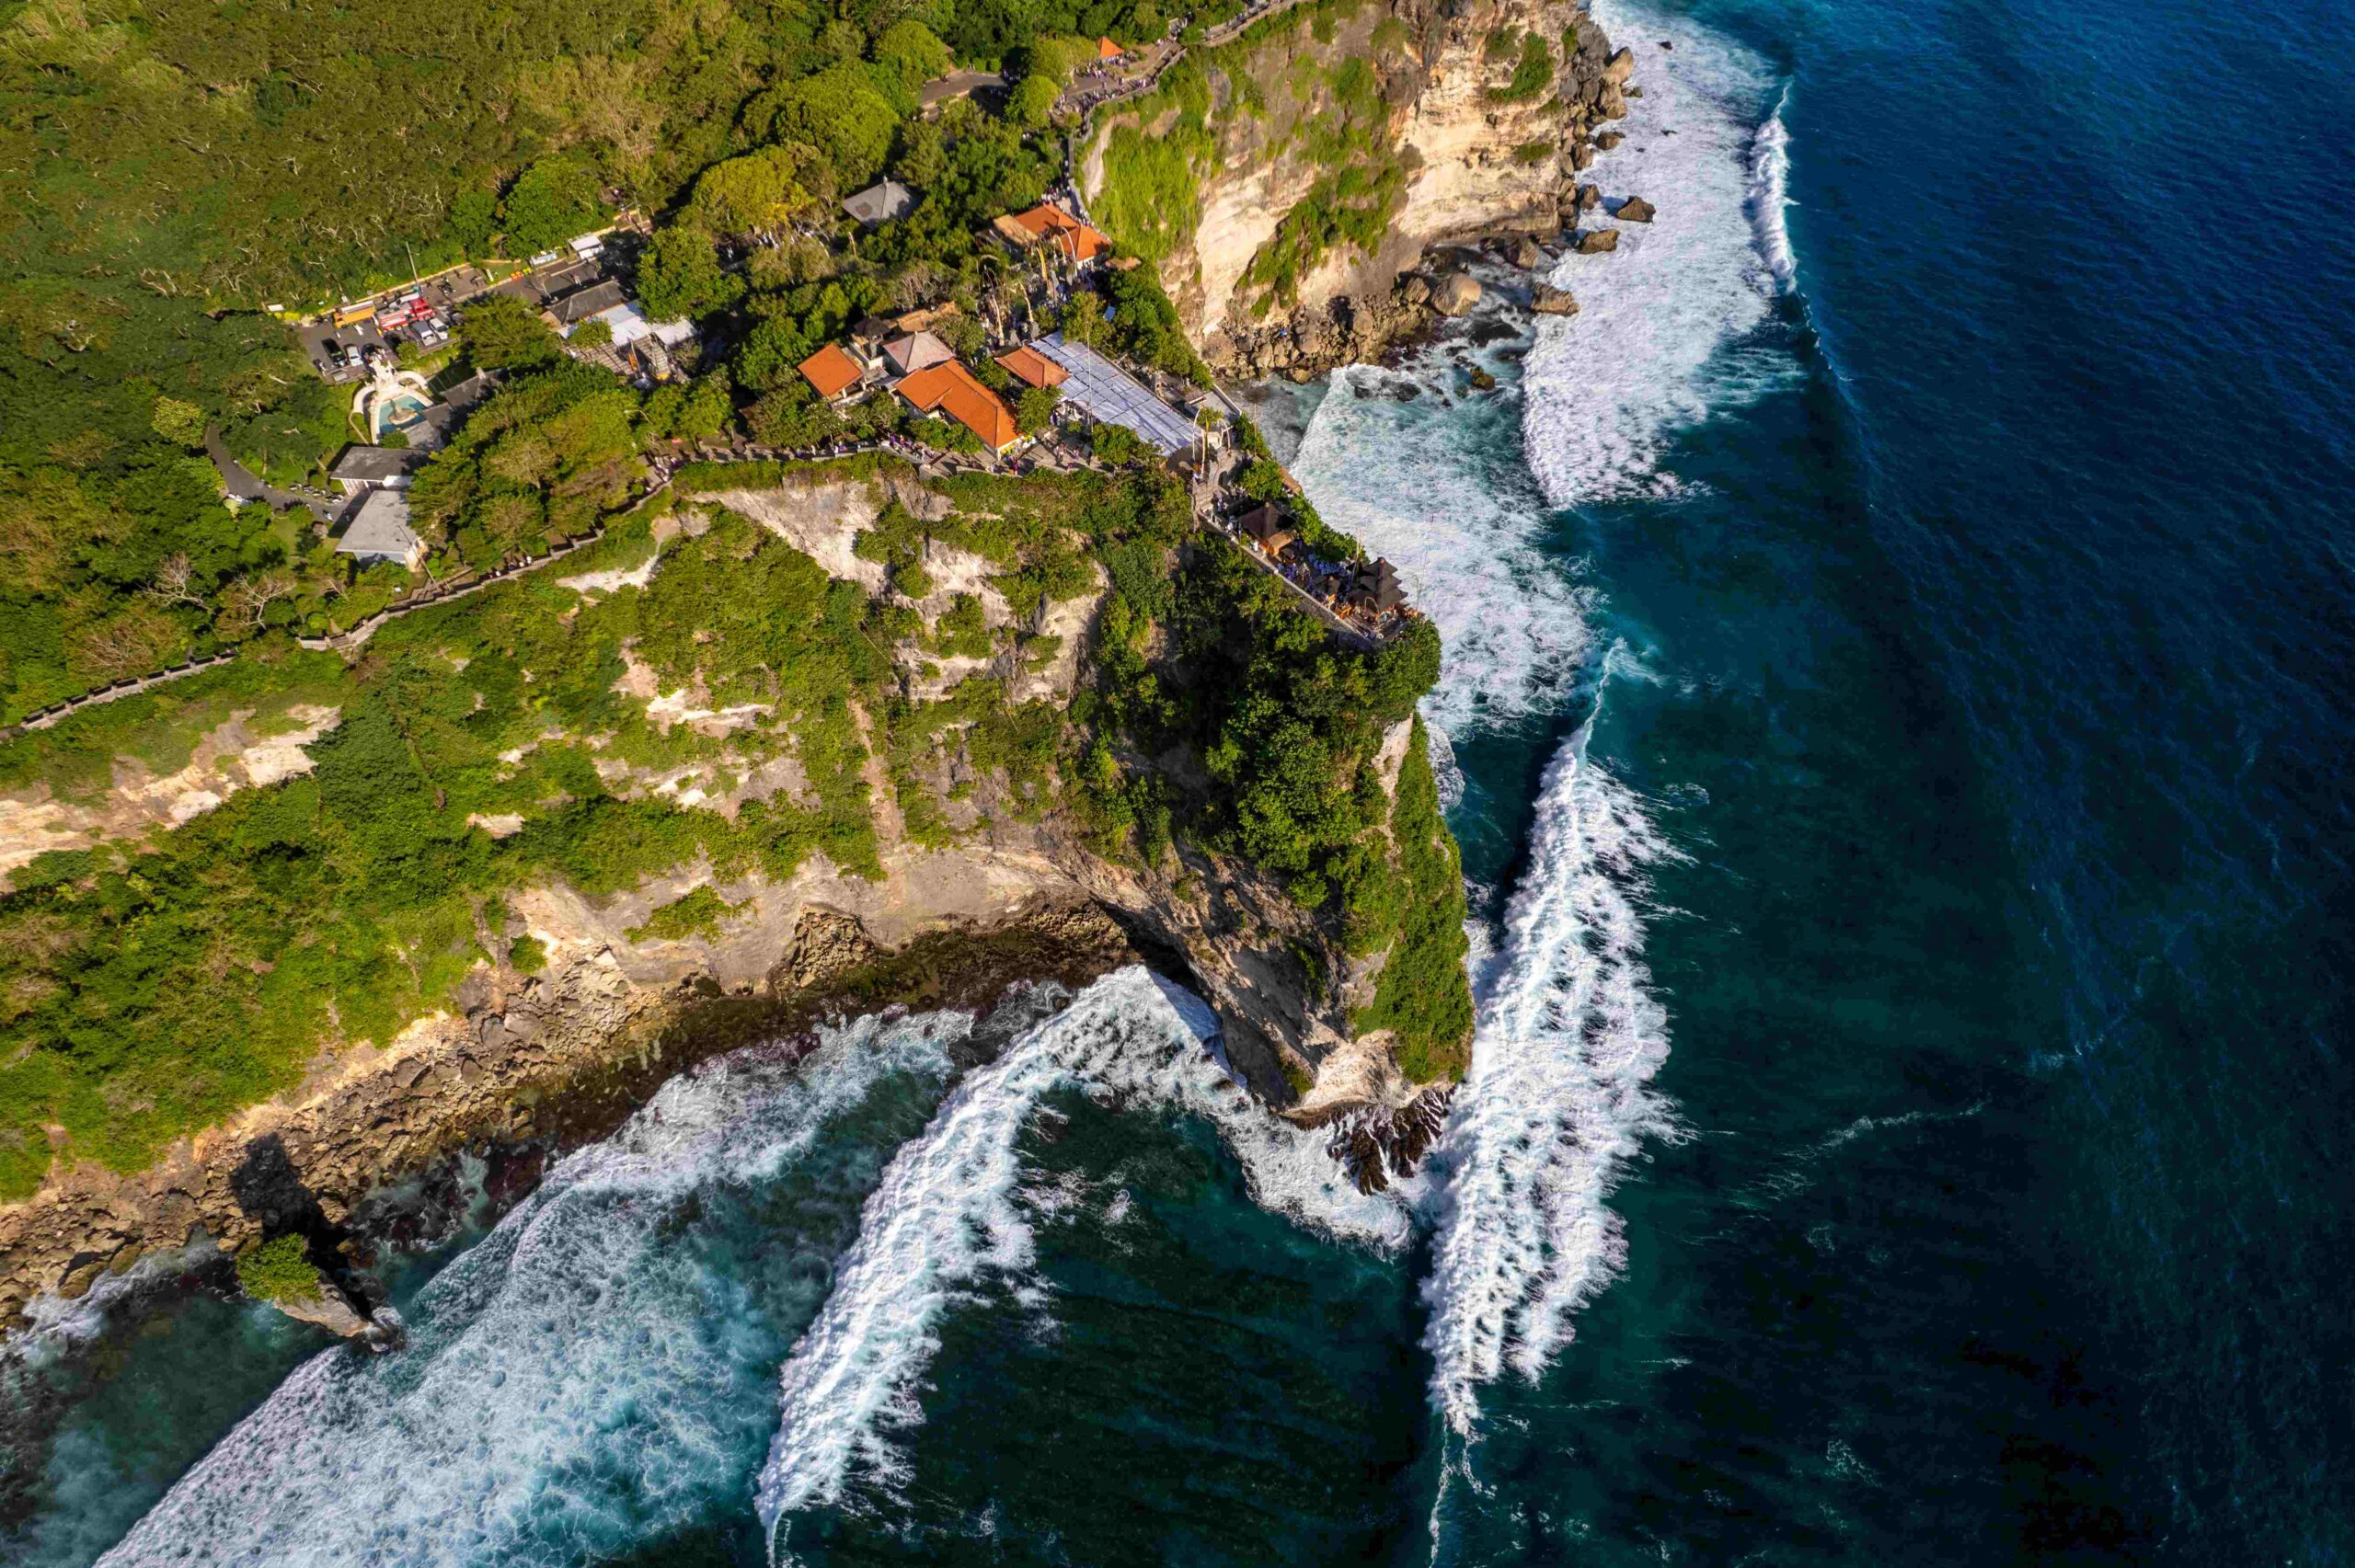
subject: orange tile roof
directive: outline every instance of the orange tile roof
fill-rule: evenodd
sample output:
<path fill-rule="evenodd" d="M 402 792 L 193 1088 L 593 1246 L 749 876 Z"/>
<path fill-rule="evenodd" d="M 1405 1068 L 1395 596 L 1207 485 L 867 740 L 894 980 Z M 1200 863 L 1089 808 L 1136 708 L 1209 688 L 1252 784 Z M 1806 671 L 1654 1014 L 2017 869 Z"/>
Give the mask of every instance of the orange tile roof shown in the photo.
<path fill-rule="evenodd" d="M 941 410 L 976 434 L 992 452 L 1002 452 L 1017 439 L 1018 431 L 1012 413 L 996 395 L 977 380 L 961 362 L 950 361 L 915 372 L 901 381 L 895 390 L 921 413 Z"/>
<path fill-rule="evenodd" d="M 1110 241 L 1096 229 L 1051 201 L 1013 216 L 1010 221 L 1034 240 L 1052 237 L 1058 247 L 1079 261 L 1087 261 L 1110 249 Z"/>
<path fill-rule="evenodd" d="M 856 383 L 864 373 L 861 364 L 838 345 L 829 343 L 800 362 L 798 369 L 821 396 L 831 399 Z"/>
<path fill-rule="evenodd" d="M 1028 345 L 1022 345 L 997 358 L 997 362 L 1018 379 L 1034 387 L 1053 387 L 1067 380 L 1069 373 L 1065 368 Z"/>
<path fill-rule="evenodd" d="M 1108 37 L 1099 37 L 1097 48 L 1097 56 L 1099 60 L 1109 60 L 1120 57 L 1125 52 L 1120 46 Z"/>

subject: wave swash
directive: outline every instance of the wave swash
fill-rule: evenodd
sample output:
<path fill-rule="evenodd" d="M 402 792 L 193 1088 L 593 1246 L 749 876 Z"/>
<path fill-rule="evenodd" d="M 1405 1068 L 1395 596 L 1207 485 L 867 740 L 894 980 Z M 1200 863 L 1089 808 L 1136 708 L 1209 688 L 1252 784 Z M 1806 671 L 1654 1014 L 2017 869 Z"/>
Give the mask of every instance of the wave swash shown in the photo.
<path fill-rule="evenodd" d="M 1685 20 L 1598 0 L 1594 16 L 1613 38 L 1674 41 L 1641 65 L 1646 95 L 1622 144 L 1592 175 L 1611 197 L 1643 194 L 1660 208 L 1651 223 L 1625 225 L 1616 255 L 1563 257 L 1551 279 L 1581 301 L 1575 317 L 1540 317 L 1518 378 L 1522 471 L 1477 428 L 1513 391 L 1511 356 L 1480 357 L 1507 390 L 1436 418 L 1438 399 L 1371 396 L 1384 372 L 1345 371 L 1303 436 L 1298 471 L 1321 509 L 1392 561 L 1444 635 L 1448 663 L 1426 712 L 1452 738 L 1553 719 L 1582 691 L 1597 706 L 1549 764 L 1533 824 L 1528 864 L 1498 933 L 1475 933 L 1484 964 L 1471 1069 L 1432 1170 L 1433 1272 L 1426 1282 L 1434 1409 L 1460 1440 L 1476 1435 L 1479 1388 L 1508 1370 L 1534 1379 L 1568 1335 L 1571 1314 L 1620 1270 L 1625 1242 L 1606 1198 L 1644 1139 L 1674 1135 L 1670 1107 L 1646 1087 L 1668 1054 L 1667 1022 L 1642 961 L 1646 868 L 1674 853 L 1645 817 L 1641 802 L 1587 752 L 1608 680 L 1638 674 L 1617 656 L 1592 657 L 1599 596 L 1566 571 L 1551 510 L 1676 494 L 1680 483 L 1660 465 L 1678 430 L 1799 374 L 1798 361 L 1758 333 L 1796 278 L 1784 223 L 1788 147 L 1772 74 L 1761 59 Z M 1444 356 L 1428 352 L 1401 372 L 1441 366 Z"/>
<path fill-rule="evenodd" d="M 1170 1107 L 1211 1122 L 1239 1162 L 1258 1202 L 1336 1234 L 1394 1249 L 1408 1240 L 1408 1216 L 1397 1197 L 1359 1195 L 1323 1150 L 1323 1139 L 1275 1120 L 1246 1094 L 1209 1047 L 1215 1021 L 1198 1001 L 1134 967 L 1102 979 L 957 1087 L 921 1136 L 898 1150 L 867 1204 L 858 1240 L 843 1261 L 832 1296 L 783 1368 L 779 1428 L 757 1485 L 756 1504 L 777 1562 L 790 1562 L 790 1516 L 810 1508 L 855 1506 L 846 1489 L 855 1479 L 888 1489 L 902 1477 L 891 1434 L 920 1420 L 915 1384 L 936 1349 L 940 1315 L 985 1272 L 1016 1273 L 1030 1264 L 1033 1240 L 1020 1190 L 1017 1141 L 1044 1096 L 1060 1089 Z"/>

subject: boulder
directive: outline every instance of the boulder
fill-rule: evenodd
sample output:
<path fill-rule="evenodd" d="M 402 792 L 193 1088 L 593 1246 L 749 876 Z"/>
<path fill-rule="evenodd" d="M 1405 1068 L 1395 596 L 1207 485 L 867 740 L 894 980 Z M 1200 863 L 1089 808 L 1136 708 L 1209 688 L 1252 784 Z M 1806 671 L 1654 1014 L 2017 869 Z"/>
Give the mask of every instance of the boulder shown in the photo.
<path fill-rule="evenodd" d="M 1602 119 L 1611 120 L 1624 119 L 1627 113 L 1627 101 L 1630 97 L 1639 96 L 1638 90 L 1631 87 L 1623 91 L 1615 83 L 1603 83 L 1597 111 Z"/>
<path fill-rule="evenodd" d="M 1481 286 L 1476 280 L 1461 272 L 1454 272 L 1441 280 L 1433 291 L 1430 303 L 1441 314 L 1450 316 L 1460 316 L 1469 312 L 1481 297 Z"/>
<path fill-rule="evenodd" d="M 1511 258 L 1514 265 L 1524 269 L 1534 269 L 1542 265 L 1545 259 L 1543 251 L 1534 238 L 1523 235 L 1513 245 L 1511 251 Z"/>
<path fill-rule="evenodd" d="M 1408 274 L 1397 283 L 1396 294 L 1399 300 L 1407 306 L 1419 306 L 1429 302 L 1431 295 L 1431 289 L 1428 280 L 1419 274 Z"/>
<path fill-rule="evenodd" d="M 1592 164 L 1596 155 L 1594 148 L 1591 143 L 1582 141 L 1574 145 L 1571 151 L 1571 164 L 1574 170 L 1584 171 Z"/>
<path fill-rule="evenodd" d="M 1657 212 L 1654 206 L 1640 197 L 1631 196 L 1623 202 L 1614 215 L 1620 222 L 1647 223 L 1652 221 Z"/>
<path fill-rule="evenodd" d="M 1469 372 L 1469 383 L 1475 390 L 1485 391 L 1494 390 L 1499 383 L 1494 376 L 1483 369 L 1476 367 Z"/>
<path fill-rule="evenodd" d="M 1532 311 L 1541 315 L 1567 315 L 1576 314 L 1580 307 L 1572 292 L 1545 284 L 1538 284 L 1533 293 Z"/>
<path fill-rule="evenodd" d="M 362 1338 L 369 1333 L 372 1322 L 361 1315 L 342 1291 L 329 1283 L 324 1282 L 319 1295 L 314 1299 L 276 1300 L 271 1303 L 286 1315 L 347 1339 Z"/>
<path fill-rule="evenodd" d="M 1614 149 L 1624 141 L 1623 133 L 1614 131 L 1606 131 L 1597 134 L 1593 139 L 1599 150 L 1607 151 Z"/>
<path fill-rule="evenodd" d="M 1603 77 L 1604 81 L 1614 84 L 1625 84 L 1631 78 L 1634 66 L 1634 56 L 1631 48 L 1623 46 L 1608 57 L 1603 68 Z"/>
<path fill-rule="evenodd" d="M 1592 184 L 1582 184 L 1578 187 L 1574 200 L 1575 210 L 1579 212 L 1593 212 L 1599 208 L 1601 201 L 1599 188 Z"/>
<path fill-rule="evenodd" d="M 1581 234 L 1577 240 L 1575 247 L 1580 254 L 1592 255 L 1615 251 L 1620 237 L 1616 229 L 1601 229 Z"/>

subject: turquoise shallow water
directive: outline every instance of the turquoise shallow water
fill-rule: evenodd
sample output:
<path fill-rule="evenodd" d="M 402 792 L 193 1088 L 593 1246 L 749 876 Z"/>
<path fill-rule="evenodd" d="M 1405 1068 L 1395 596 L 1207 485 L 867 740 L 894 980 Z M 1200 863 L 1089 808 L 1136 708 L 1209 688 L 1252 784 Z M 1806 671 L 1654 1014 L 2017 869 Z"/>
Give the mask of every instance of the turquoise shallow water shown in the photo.
<path fill-rule="evenodd" d="M 67 1425 L 10 1450 L 9 1561 L 86 1563 L 149 1513 L 115 1561 L 764 1562 L 767 1498 L 794 1559 L 812 1562 L 2344 1562 L 2350 1552 L 2349 1079 L 2351 434 L 2346 17 L 2325 6 L 1691 5 L 1604 5 L 1648 90 L 1602 178 L 1661 208 L 1617 255 L 1565 264 L 1581 314 L 1534 326 L 1505 307 L 1407 363 L 1265 404 L 1319 507 L 1391 557 L 1449 635 L 1449 670 L 1427 708 L 1448 747 L 1476 912 L 1483 1013 L 1477 1071 L 1430 1177 L 1398 1207 L 1355 1206 L 1319 1187 L 1316 1162 L 1224 1094 L 1179 1011 L 1131 976 L 1038 1032 L 969 1049 L 959 1020 L 874 1026 L 816 1075 L 699 1082 L 478 1244 L 403 1285 L 418 1342 L 404 1367 L 354 1362 L 259 1314 L 200 1299 L 65 1381 Z"/>

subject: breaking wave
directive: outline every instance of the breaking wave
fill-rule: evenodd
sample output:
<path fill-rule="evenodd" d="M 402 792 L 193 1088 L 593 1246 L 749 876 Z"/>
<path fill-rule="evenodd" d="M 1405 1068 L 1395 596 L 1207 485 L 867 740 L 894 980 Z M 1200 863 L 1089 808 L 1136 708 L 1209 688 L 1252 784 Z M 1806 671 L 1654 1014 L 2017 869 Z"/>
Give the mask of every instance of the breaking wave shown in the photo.
<path fill-rule="evenodd" d="M 1653 830 L 1635 795 L 1587 756 L 1590 720 L 1550 763 L 1536 808 L 1528 871 L 1506 911 L 1502 956 L 1482 993 L 1470 1070 L 1432 1168 L 1436 1206 L 1431 1272 L 1425 1283 L 1434 1405 L 1454 1433 L 1469 1436 L 1477 1410 L 1476 1389 L 1510 1368 L 1534 1379 L 1569 1333 L 1569 1316 L 1618 1272 L 1626 1253 L 1619 1221 L 1604 1202 L 1620 1172 L 1646 1138 L 1675 1136 L 1670 1107 L 1647 1086 L 1669 1053 L 1666 1010 L 1650 995 L 1643 957 L 1646 868 L 1676 853 Z"/>
<path fill-rule="evenodd" d="M 1668 1021 L 1643 960 L 1649 867 L 1675 856 L 1636 795 L 1588 752 L 1610 678 L 1654 679 L 1616 648 L 1603 659 L 1592 711 L 1548 764 L 1531 830 L 1528 861 L 1478 982 L 1479 1007 L 1470 1071 L 1433 1169 L 1433 1268 L 1425 1282 L 1434 1407 L 1458 1438 L 1474 1436 L 1480 1388 L 1509 1371 L 1534 1380 L 1570 1334 L 1573 1313 L 1621 1271 L 1626 1242 L 1607 1196 L 1647 1139 L 1679 1137 L 1670 1105 L 1648 1086 L 1669 1052 Z M 1597 0 L 1595 17 L 1620 42 L 1669 39 L 1673 50 L 1642 50 L 1644 97 L 1623 128 L 1627 140 L 1595 166 L 1607 206 L 1641 194 L 1659 207 L 1652 223 L 1624 225 L 1617 254 L 1564 257 L 1553 277 L 1581 301 L 1576 316 L 1539 318 L 1524 372 L 1522 449 L 1548 502 L 1560 508 L 1676 489 L 1660 459 L 1677 429 L 1799 370 L 1795 357 L 1757 333 L 1794 279 L 1784 212 L 1789 148 L 1766 63 L 1732 41 L 1679 18 Z"/>
<path fill-rule="evenodd" d="M 1766 322 L 1771 301 L 1789 284 L 1789 247 L 1781 223 L 1786 143 L 1779 117 L 1767 114 L 1775 86 L 1767 63 L 1732 40 L 1678 18 L 1597 0 L 1591 11 L 1610 37 L 1638 47 L 1644 97 L 1617 128 L 1627 138 L 1587 176 L 1601 187 L 1607 206 L 1639 194 L 1658 207 L 1651 223 L 1622 225 L 1616 253 L 1564 256 L 1551 278 L 1580 301 L 1576 316 L 1541 318 L 1528 363 L 1525 438 L 1530 464 L 1552 504 L 1563 506 L 1675 491 L 1676 480 L 1659 467 L 1668 437 L 1759 378 L 1760 366 L 1731 367 L 1729 378 L 1711 375 L 1719 349 Z M 1644 40 L 1671 39 L 1673 51 L 1651 51 Z"/>
<path fill-rule="evenodd" d="M 764 1393 L 790 1328 L 816 1310 L 825 1272 L 890 1140 L 918 1127 L 953 1072 L 948 1047 L 971 1029 L 960 1014 L 932 1014 L 885 1024 L 870 1018 L 835 1032 L 804 1068 L 743 1052 L 668 1082 L 612 1139 L 565 1158 L 541 1188 L 420 1292 L 407 1352 L 377 1359 L 333 1348 L 309 1360 L 198 1463 L 102 1562 L 108 1564 L 555 1564 L 598 1559 L 701 1516 L 735 1497 L 767 1423 Z"/>
<path fill-rule="evenodd" d="M 1396 373 L 1361 366 L 1340 369 L 1304 432 L 1293 468 L 1326 520 L 1395 564 L 1413 602 L 1439 626 L 1446 648 L 1441 682 L 1423 703 L 1431 722 L 1459 738 L 1484 726 L 1506 725 L 1557 710 L 1588 654 L 1586 594 L 1543 550 L 1546 502 L 1517 459 L 1517 368 L 1504 356 L 1442 348 L 1411 356 Z M 1459 357 L 1474 358 L 1508 390 L 1456 399 L 1451 392 Z"/>
<path fill-rule="evenodd" d="M 1786 85 L 1775 109 L 1755 135 L 1750 165 L 1750 217 L 1763 260 L 1781 292 L 1789 292 L 1796 285 L 1797 264 L 1787 228 L 1789 155 L 1790 140 L 1782 116 L 1788 104 L 1789 88 Z"/>
<path fill-rule="evenodd" d="M 1395 1250 L 1408 1240 L 1408 1211 L 1400 1197 L 1360 1196 L 1323 1150 L 1321 1138 L 1276 1121 L 1246 1094 L 1210 1050 L 1214 1018 L 1189 996 L 1135 967 L 1102 979 L 957 1087 L 922 1136 L 899 1150 L 867 1205 L 858 1241 L 844 1258 L 827 1304 L 783 1367 L 778 1429 L 756 1489 L 756 1505 L 778 1562 L 789 1562 L 791 1516 L 814 1507 L 854 1508 L 853 1481 L 888 1491 L 904 1476 L 893 1436 L 921 1420 L 917 1384 L 937 1347 L 941 1314 L 984 1278 L 1021 1272 L 1032 1260 L 1031 1212 L 1022 1195 L 1017 1142 L 1044 1096 L 1069 1087 L 1103 1099 L 1167 1106 L 1211 1121 L 1237 1159 L 1258 1202 L 1338 1235 Z"/>

